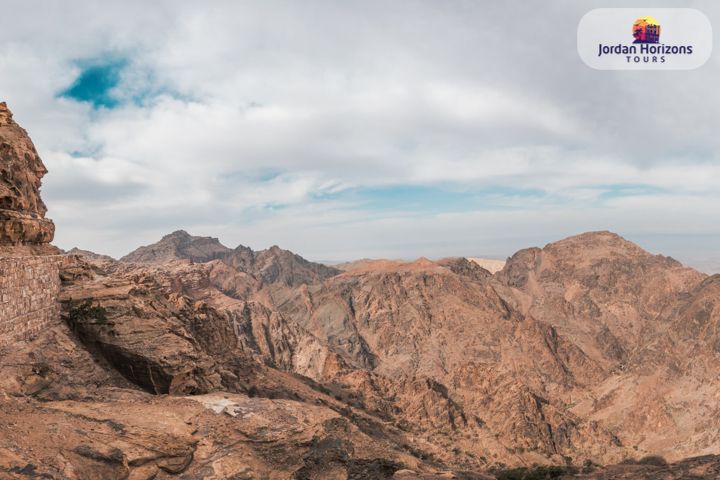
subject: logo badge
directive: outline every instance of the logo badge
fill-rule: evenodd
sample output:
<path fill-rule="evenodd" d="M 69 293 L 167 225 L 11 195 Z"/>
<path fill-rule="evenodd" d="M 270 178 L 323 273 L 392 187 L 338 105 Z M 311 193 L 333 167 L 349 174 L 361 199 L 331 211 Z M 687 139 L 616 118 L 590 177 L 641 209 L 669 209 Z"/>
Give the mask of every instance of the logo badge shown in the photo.
<path fill-rule="evenodd" d="M 590 67 L 600 70 L 690 70 L 700 67 L 710 58 L 712 50 L 712 27 L 707 17 L 698 10 L 689 8 L 600 8 L 588 12 L 581 20 L 578 27 L 577 46 L 580 57 Z"/>

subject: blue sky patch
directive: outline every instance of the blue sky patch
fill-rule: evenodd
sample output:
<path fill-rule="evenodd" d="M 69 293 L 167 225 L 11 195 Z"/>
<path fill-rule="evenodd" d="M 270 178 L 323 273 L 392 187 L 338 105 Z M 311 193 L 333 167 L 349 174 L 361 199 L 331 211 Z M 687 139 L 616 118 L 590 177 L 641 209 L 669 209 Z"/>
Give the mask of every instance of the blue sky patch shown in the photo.
<path fill-rule="evenodd" d="M 657 195 L 663 195 L 672 193 L 667 189 L 648 185 L 628 184 L 615 185 L 598 187 L 606 191 L 598 196 L 598 201 L 602 201 L 614 198 L 634 196 Z"/>
<path fill-rule="evenodd" d="M 360 188 L 321 196 L 325 198 L 340 198 L 356 202 L 360 208 L 376 211 L 395 211 L 425 213 L 464 212 L 483 210 L 500 210 L 517 209 L 516 203 L 511 199 L 537 197 L 544 195 L 543 191 L 532 189 L 526 190 L 494 187 L 485 189 L 459 190 L 430 186 L 397 185 L 393 186 L 373 188 Z"/>
<path fill-rule="evenodd" d="M 123 59 L 110 61 L 105 60 L 86 62 L 78 62 L 78 65 L 82 70 L 79 76 L 69 88 L 59 94 L 60 97 L 70 98 L 79 102 L 88 102 L 92 104 L 95 109 L 102 107 L 109 108 L 117 107 L 120 102 L 113 94 L 113 89 L 117 86 L 120 81 L 122 70 L 126 67 L 128 62 Z"/>

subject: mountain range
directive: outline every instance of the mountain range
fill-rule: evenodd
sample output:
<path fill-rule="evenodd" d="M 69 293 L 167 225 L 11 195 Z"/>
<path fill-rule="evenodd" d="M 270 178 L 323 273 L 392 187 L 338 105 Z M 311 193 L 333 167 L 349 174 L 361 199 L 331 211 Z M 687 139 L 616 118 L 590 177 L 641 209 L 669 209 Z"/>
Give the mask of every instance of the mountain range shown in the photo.
<path fill-rule="evenodd" d="M 720 276 L 707 276 L 662 255 L 654 256 L 611 232 L 591 232 L 515 253 L 495 274 L 466 258 L 360 261 L 337 268 L 311 262 L 276 246 L 258 252 L 242 245 L 230 250 L 214 239 L 175 232 L 118 260 L 78 250 L 70 251 L 86 261 L 63 272 L 64 323 L 11 355 L 14 363 L 0 386 L 16 398 L 32 397 L 32 409 L 69 412 L 76 419 L 123 427 L 103 436 L 90 431 L 92 454 L 74 453 L 76 458 L 140 478 L 135 471 L 172 472 L 163 462 L 172 457 L 188 478 L 266 478 L 291 478 L 432 478 L 443 473 L 461 478 L 492 478 L 511 469 L 555 464 L 584 478 L 678 478 L 679 473 L 710 479 L 719 466 L 718 451 L 720 385 L 718 379 Z M 98 446 L 112 437 L 126 468 L 98 458 L 111 455 Z M 27 454 L 41 434 L 50 435 L 47 425 L 23 440 L 16 438 L 14 448 Z M 147 450 L 165 453 L 132 461 L 137 442 Z M 45 373 L 36 372 L 16 365 L 49 365 Z M 46 473 L 60 469 L 60 461 L 52 460 Z M 94 307 L 102 309 L 103 316 L 84 314 Z M 176 445 L 177 455 L 167 453 L 168 445 Z"/>

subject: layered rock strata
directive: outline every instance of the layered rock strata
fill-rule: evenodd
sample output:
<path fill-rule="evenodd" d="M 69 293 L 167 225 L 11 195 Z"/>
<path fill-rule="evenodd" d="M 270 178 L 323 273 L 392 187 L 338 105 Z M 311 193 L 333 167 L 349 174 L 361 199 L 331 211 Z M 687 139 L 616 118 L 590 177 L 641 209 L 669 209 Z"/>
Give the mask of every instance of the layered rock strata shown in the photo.
<path fill-rule="evenodd" d="M 28 253 L 33 254 L 60 253 L 51 247 L 41 248 L 48 245 L 54 238 L 55 227 L 52 220 L 45 218 L 47 209 L 40 196 L 41 179 L 47 171 L 26 131 L 15 122 L 5 102 L 0 104 L 0 248 L 4 248 L 3 255 Z M 16 248 L 22 246 L 30 247 L 24 250 Z"/>

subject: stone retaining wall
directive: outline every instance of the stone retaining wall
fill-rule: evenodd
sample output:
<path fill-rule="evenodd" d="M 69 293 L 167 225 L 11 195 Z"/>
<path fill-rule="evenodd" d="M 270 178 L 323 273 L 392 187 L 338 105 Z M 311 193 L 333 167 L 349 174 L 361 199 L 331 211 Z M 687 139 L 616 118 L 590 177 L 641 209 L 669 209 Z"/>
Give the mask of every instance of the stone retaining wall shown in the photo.
<path fill-rule="evenodd" d="M 74 256 L 60 255 L 24 257 L 0 257 L 0 348 L 30 338 L 49 326 L 60 321 L 60 306 L 57 300 L 61 283 L 59 272 L 61 266 L 78 261 Z"/>

